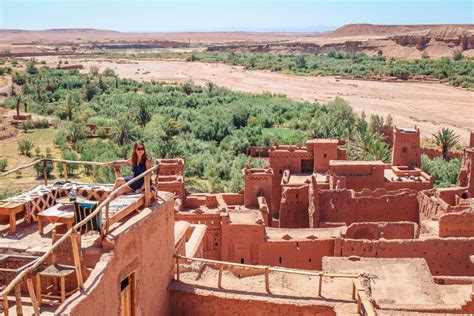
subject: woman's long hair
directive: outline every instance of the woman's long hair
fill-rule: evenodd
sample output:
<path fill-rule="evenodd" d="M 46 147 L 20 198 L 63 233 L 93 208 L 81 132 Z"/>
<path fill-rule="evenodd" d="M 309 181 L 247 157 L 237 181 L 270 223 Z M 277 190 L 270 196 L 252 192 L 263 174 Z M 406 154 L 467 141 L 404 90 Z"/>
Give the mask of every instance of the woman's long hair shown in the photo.
<path fill-rule="evenodd" d="M 144 141 L 139 141 L 134 144 L 133 149 L 131 156 L 131 160 L 132 164 L 136 166 L 140 164 L 141 163 L 145 163 L 147 160 L 148 159 L 145 146 L 143 142 Z M 138 156 L 136 152 L 137 147 L 139 147 L 139 146 L 144 148 L 144 150 L 141 161 L 140 162 L 136 161 L 138 160 Z"/>

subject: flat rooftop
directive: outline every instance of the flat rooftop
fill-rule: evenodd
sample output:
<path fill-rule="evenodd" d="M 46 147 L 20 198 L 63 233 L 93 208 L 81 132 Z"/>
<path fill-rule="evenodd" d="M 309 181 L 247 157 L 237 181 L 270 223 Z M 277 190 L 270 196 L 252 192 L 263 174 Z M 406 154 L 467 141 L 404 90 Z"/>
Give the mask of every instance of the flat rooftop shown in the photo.
<path fill-rule="evenodd" d="M 262 214 L 258 209 L 247 209 L 249 208 L 242 210 L 229 210 L 229 216 L 230 222 L 231 224 L 246 225 L 251 225 L 260 224 L 256 222 L 260 222 L 260 220 L 262 224 L 264 222 Z"/>
<path fill-rule="evenodd" d="M 323 257 L 323 271 L 335 273 L 352 273 L 357 274 L 362 273 L 367 274 L 373 278 L 370 283 L 371 295 L 378 305 L 383 306 L 394 307 L 397 305 L 440 305 L 444 304 L 441 294 L 433 280 L 430 272 L 425 260 L 420 258 L 400 259 L 402 258 L 359 258 L 355 261 L 345 257 Z"/>
<path fill-rule="evenodd" d="M 306 181 L 311 179 L 312 173 L 310 172 L 306 172 L 308 173 L 290 173 L 289 182 L 285 184 L 292 185 L 301 185 L 306 184 Z"/>

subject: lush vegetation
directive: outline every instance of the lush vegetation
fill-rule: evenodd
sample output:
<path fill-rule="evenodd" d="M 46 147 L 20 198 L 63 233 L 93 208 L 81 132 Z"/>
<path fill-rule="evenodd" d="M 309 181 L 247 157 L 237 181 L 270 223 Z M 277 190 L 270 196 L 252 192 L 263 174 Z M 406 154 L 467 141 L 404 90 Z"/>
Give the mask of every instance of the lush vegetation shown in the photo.
<path fill-rule="evenodd" d="M 451 85 L 466 88 L 474 88 L 474 61 L 463 57 L 461 52 L 455 52 L 452 58 L 442 58 L 434 59 L 427 57 L 414 60 L 398 60 L 391 58 L 387 58 L 381 54 L 374 56 L 369 56 L 363 53 L 348 53 L 340 51 L 332 51 L 328 53 L 302 54 L 282 54 L 270 53 L 237 52 L 232 51 L 228 52 L 158 53 L 153 54 L 145 53 L 132 55 L 132 57 L 182 58 L 188 61 L 221 62 L 232 65 L 243 65 L 247 69 L 254 69 L 275 71 L 296 74 L 320 75 L 325 76 L 331 75 L 355 78 L 365 78 L 375 76 L 391 76 L 406 80 L 412 76 L 424 76 L 438 79 Z"/>
<path fill-rule="evenodd" d="M 186 164 L 187 188 L 193 192 L 208 192 L 212 190 L 237 192 L 242 188 L 241 170 L 246 163 L 252 166 L 262 166 L 265 162 L 249 158 L 245 153 L 248 146 L 267 146 L 275 142 L 283 144 L 298 144 L 309 138 L 345 138 L 350 140 L 348 144 L 349 156 L 354 159 L 390 161 L 390 151 L 380 132 L 383 124 L 391 124 L 391 119 L 373 115 L 367 120 L 364 114 L 358 116 L 345 101 L 339 98 L 325 105 L 292 101 L 284 96 L 266 93 L 257 95 L 235 92 L 218 87 L 211 83 L 203 87 L 194 85 L 190 82 L 178 85 L 171 85 L 154 82 L 140 82 L 118 78 L 111 70 L 100 73 L 95 68 L 88 74 L 81 74 L 75 70 L 63 70 L 39 67 L 33 62 L 26 70 L 14 73 L 13 79 L 22 95 L 22 103 L 27 102 L 29 111 L 39 114 L 58 117 L 61 122 L 53 143 L 60 149 L 62 158 L 71 160 L 96 161 L 107 161 L 128 158 L 133 142 L 140 139 L 144 140 L 151 158 L 184 156 Z M 111 168 L 76 167 L 69 170 L 70 176 L 85 175 L 96 181 L 114 181 Z M 85 123 L 92 123 L 111 128 L 109 139 L 90 139 L 86 137 L 90 132 Z M 30 155 L 35 144 L 20 144 L 19 149 L 24 155 Z M 12 109 L 17 107 L 18 96 L 6 98 L 4 104 Z M 36 171 L 39 176 L 44 171 L 39 167 Z M 41 153 L 36 152 L 37 158 L 42 157 Z M 54 170 L 47 169 L 49 175 Z M 125 173 L 130 171 L 124 167 Z"/>
<path fill-rule="evenodd" d="M 451 186 L 456 183 L 461 164 L 461 160 L 459 159 L 444 160 L 442 157 L 437 157 L 431 161 L 426 155 L 422 155 L 421 162 L 421 169 L 432 176 L 433 176 L 434 180 L 435 187 L 447 187 Z"/>

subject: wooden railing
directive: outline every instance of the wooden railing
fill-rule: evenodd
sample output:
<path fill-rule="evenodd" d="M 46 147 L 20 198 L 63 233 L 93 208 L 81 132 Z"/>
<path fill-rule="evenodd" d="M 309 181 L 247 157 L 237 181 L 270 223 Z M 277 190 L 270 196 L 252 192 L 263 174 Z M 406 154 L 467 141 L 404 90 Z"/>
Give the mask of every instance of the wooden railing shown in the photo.
<path fill-rule="evenodd" d="M 20 284 L 26 279 L 32 302 L 35 315 L 39 315 L 39 308 L 36 303 L 33 287 L 31 286 L 32 282 L 31 277 L 47 260 L 52 253 L 57 248 L 69 237 L 73 246 L 73 257 L 74 264 L 77 271 L 81 271 L 80 255 L 80 251 L 74 247 L 78 243 L 75 239 L 80 228 L 85 225 L 95 217 L 101 214 L 102 209 L 106 207 L 106 213 L 105 234 L 109 233 L 108 210 L 108 206 L 126 186 L 139 180 L 144 178 L 145 188 L 144 192 L 145 198 L 144 206 L 147 207 L 151 204 L 151 189 L 150 184 L 152 174 L 157 170 L 158 166 L 154 166 L 140 175 L 125 183 L 110 193 L 105 200 L 100 203 L 91 213 L 80 222 L 76 224 L 69 230 L 57 241 L 39 258 L 29 267 L 18 274 L 0 293 L 2 300 L 4 315 L 8 315 L 8 300 L 7 295 L 14 289 L 18 291 Z M 64 163 L 62 165 L 73 164 L 99 166 L 118 166 L 117 162 L 95 162 L 73 161 L 58 159 L 40 159 L 31 163 L 0 174 L 0 178 L 23 169 L 32 167 L 39 163 L 54 162 Z M 76 272 L 78 287 L 83 290 L 83 284 L 82 273 Z M 101 230 L 101 239 L 105 231 Z"/>
<path fill-rule="evenodd" d="M 351 278 L 353 287 L 352 292 L 352 298 L 357 301 L 357 312 L 362 315 L 376 316 L 375 309 L 368 298 L 364 288 L 360 282 L 360 275 L 337 273 L 327 273 L 320 271 L 304 271 L 295 269 L 275 267 L 259 265 L 252 265 L 229 262 L 198 258 L 193 258 L 174 254 L 174 258 L 176 259 L 176 280 L 180 281 L 180 270 L 179 261 L 181 260 L 185 262 L 200 262 L 214 266 L 219 268 L 217 284 L 217 288 L 222 288 L 222 276 L 225 267 L 236 267 L 254 271 L 263 272 L 265 280 L 265 291 L 271 294 L 269 272 L 276 272 L 318 277 L 317 297 L 322 297 L 323 277 L 336 278 Z"/>

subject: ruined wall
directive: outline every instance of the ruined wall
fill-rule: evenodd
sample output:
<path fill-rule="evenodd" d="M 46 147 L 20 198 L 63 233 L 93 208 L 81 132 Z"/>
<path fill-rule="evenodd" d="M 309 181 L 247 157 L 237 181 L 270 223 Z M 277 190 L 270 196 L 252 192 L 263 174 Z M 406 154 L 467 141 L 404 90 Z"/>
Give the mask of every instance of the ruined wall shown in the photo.
<path fill-rule="evenodd" d="M 338 239 L 335 244 L 335 256 L 351 256 L 387 258 L 425 258 L 432 274 L 435 275 L 460 276 L 474 276 L 474 266 L 470 261 L 469 256 L 474 253 L 474 238 L 431 238 L 433 239 L 393 240 L 379 240 L 375 241 L 347 239 Z"/>
<path fill-rule="evenodd" d="M 344 237 L 350 239 L 364 239 L 375 240 L 383 238 L 386 239 L 412 239 L 417 238 L 419 234 L 418 225 L 412 222 L 396 222 L 392 223 L 384 222 L 377 222 L 375 223 L 354 223 L 349 226 Z"/>
<path fill-rule="evenodd" d="M 322 258 L 325 256 L 333 256 L 334 250 L 335 239 L 326 239 L 322 240 L 290 241 L 268 241 L 263 244 L 259 256 L 259 264 L 266 265 L 303 269 L 322 270 Z"/>
<path fill-rule="evenodd" d="M 373 191 L 373 195 L 358 196 L 351 190 L 324 190 L 319 192 L 319 198 L 320 222 L 343 222 L 347 225 L 357 222 L 393 222 L 406 221 L 419 223 L 417 192 L 408 190 L 391 191 L 379 190 Z M 319 223 L 313 223 L 313 227 L 318 227 Z"/>
<path fill-rule="evenodd" d="M 474 211 L 471 210 L 458 213 L 450 213 L 442 215 L 439 219 L 439 237 L 474 237 Z"/>
<path fill-rule="evenodd" d="M 462 187 L 466 187 L 468 190 L 471 196 L 474 196 L 474 148 L 468 148 L 464 150 L 462 163 L 460 172 L 458 178 L 458 185 Z"/>
<path fill-rule="evenodd" d="M 371 162 L 337 161 L 331 161 L 329 169 L 330 178 L 332 177 L 335 179 L 330 179 L 330 189 L 336 189 L 338 181 L 343 184 L 338 187 L 343 188 L 352 189 L 356 191 L 360 191 L 365 188 L 375 190 L 375 189 L 384 187 L 384 175 L 385 165 L 383 162 L 375 161 Z"/>
<path fill-rule="evenodd" d="M 197 295 L 199 294 L 171 291 L 171 315 L 190 315 L 197 316 L 220 315 L 239 315 L 243 314 L 252 315 L 279 315 L 283 316 L 290 315 L 320 315 L 325 316 L 332 315 L 336 315 L 332 308 L 323 306 L 305 305 L 300 304 L 296 305 L 266 301 L 255 299 L 240 299 L 234 298 L 228 293 L 223 297 L 219 297 L 215 295 Z"/>
<path fill-rule="evenodd" d="M 247 207 L 258 206 L 258 196 L 264 196 L 272 212 L 276 210 L 275 206 L 278 206 L 273 204 L 272 198 L 273 192 L 273 173 L 271 169 L 243 169 L 244 181 L 244 205 Z"/>
<path fill-rule="evenodd" d="M 113 239 L 114 245 L 113 251 L 103 256 L 85 283 L 85 290 L 74 294 L 55 312 L 59 315 L 119 315 L 120 307 L 120 281 L 131 273 L 135 271 L 137 298 L 137 314 L 142 315 L 169 315 L 169 294 L 166 288 L 173 277 L 174 224 L 174 212 L 173 201 L 170 199 L 154 211 L 144 210 L 129 220 L 130 224 L 126 223 L 112 231 L 110 235 Z"/>
<path fill-rule="evenodd" d="M 305 228 L 309 227 L 308 209 L 309 195 L 309 185 L 304 185 L 299 187 L 285 187 L 283 190 L 281 202 L 280 207 L 280 228 Z"/>

